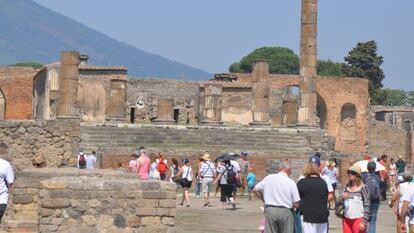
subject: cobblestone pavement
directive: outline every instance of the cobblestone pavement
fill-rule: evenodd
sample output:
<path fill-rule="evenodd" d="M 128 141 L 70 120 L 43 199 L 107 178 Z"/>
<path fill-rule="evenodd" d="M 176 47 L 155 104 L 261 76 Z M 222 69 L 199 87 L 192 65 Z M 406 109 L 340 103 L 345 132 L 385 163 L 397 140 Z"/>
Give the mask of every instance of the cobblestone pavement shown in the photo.
<path fill-rule="evenodd" d="M 245 198 L 235 200 L 238 204 L 236 210 L 222 210 L 222 205 L 219 201 L 219 198 L 213 198 L 210 207 L 202 207 L 203 203 L 202 197 L 198 199 L 192 196 L 191 199 L 191 207 L 187 208 L 185 207 L 177 208 L 176 227 L 176 232 L 183 233 L 211 233 L 222 232 L 243 233 L 247 232 L 252 233 L 256 232 L 263 215 L 260 209 L 262 203 L 259 201 L 249 201 Z M 378 213 L 377 232 L 380 233 L 390 233 L 395 232 L 395 217 L 389 208 L 383 202 Z M 331 211 L 329 233 L 342 233 L 341 221 Z M 177 199 L 181 199 L 180 195 Z"/>

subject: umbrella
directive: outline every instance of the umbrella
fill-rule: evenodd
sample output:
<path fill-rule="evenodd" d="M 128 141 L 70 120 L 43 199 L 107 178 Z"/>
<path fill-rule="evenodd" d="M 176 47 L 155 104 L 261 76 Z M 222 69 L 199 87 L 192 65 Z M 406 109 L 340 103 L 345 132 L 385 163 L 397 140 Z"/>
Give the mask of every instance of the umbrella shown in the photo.
<path fill-rule="evenodd" d="M 219 161 L 230 160 L 236 160 L 240 158 L 240 155 L 232 152 L 228 153 L 226 153 L 217 157 L 215 160 L 215 162 Z"/>
<path fill-rule="evenodd" d="M 360 167 L 362 173 L 363 172 L 368 172 L 367 168 L 368 162 L 371 162 L 368 160 L 360 160 L 362 161 L 358 161 L 353 164 L 356 165 Z M 386 169 L 381 163 L 377 162 L 376 163 L 376 172 L 386 170 Z"/>

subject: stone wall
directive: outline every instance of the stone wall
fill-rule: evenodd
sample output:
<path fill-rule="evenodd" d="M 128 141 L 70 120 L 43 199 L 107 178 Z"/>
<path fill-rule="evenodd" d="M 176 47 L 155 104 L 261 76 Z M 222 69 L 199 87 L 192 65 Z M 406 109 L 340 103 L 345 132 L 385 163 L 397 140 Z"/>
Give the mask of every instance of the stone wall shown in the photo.
<path fill-rule="evenodd" d="M 135 174 L 130 174 L 108 170 L 49 169 L 29 169 L 16 173 L 15 190 L 5 218 L 5 224 L 7 232 L 88 232 L 92 233 L 97 232 L 174 232 L 176 197 L 176 185 L 168 182 L 152 181 L 139 181 Z"/>
<path fill-rule="evenodd" d="M 0 121 L 0 144 L 2 157 L 10 162 L 13 166 L 19 170 L 23 168 L 32 167 L 32 159 L 35 157 L 43 157 L 48 167 L 73 166 L 76 164 L 76 153 L 80 139 L 79 121 L 66 120 L 54 120 L 52 121 Z"/>
<path fill-rule="evenodd" d="M 5 120 L 16 120 L 31 119 L 33 112 L 33 78 L 38 70 L 32 68 L 12 67 L 2 67 L 0 70 L 0 90 L 3 94 L 5 101 Z"/>
<path fill-rule="evenodd" d="M 169 79 L 141 78 L 130 77 L 128 82 L 127 103 L 129 106 L 129 112 L 133 107 L 135 110 L 135 123 L 148 123 L 157 117 L 156 107 L 158 99 L 167 98 L 174 98 L 174 108 L 178 111 L 176 115 L 179 124 L 196 124 L 198 116 L 197 114 L 198 104 L 198 83 L 193 81 L 173 80 Z"/>

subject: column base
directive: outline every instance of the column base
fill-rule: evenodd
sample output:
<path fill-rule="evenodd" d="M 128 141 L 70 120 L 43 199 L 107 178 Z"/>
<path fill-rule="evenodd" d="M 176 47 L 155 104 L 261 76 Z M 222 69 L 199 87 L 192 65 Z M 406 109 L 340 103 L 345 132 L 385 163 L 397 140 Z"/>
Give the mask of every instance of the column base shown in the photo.
<path fill-rule="evenodd" d="M 202 120 L 201 123 L 202 125 L 215 126 L 222 126 L 223 124 L 223 122 L 221 121 L 214 121 L 206 119 L 207 120 Z"/>
<path fill-rule="evenodd" d="M 172 125 L 177 123 L 173 120 L 172 120 L 156 119 L 152 121 L 153 124 L 160 125 Z"/>

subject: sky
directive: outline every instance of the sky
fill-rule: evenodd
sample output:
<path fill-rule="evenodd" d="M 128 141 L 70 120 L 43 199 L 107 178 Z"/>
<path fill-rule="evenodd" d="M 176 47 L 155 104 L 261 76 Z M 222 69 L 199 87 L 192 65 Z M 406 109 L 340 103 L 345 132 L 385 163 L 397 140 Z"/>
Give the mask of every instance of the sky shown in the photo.
<path fill-rule="evenodd" d="M 212 73 L 227 72 L 230 65 L 257 48 L 265 46 L 274 46 L 287 47 L 299 54 L 300 20 L 301 0 L 210 0 L 206 1 L 188 0 L 124 0 L 120 1 L 98 0 L 34 0 L 37 2 L 117 40 L 122 41 L 141 49 Z M 319 0 L 318 23 L 318 59 L 329 59 L 343 63 L 345 55 L 359 42 L 374 40 L 378 43 L 378 54 L 384 57 L 383 69 L 386 77 L 383 83 L 385 87 L 409 90 L 414 90 L 413 74 L 414 62 L 414 0 Z"/>

